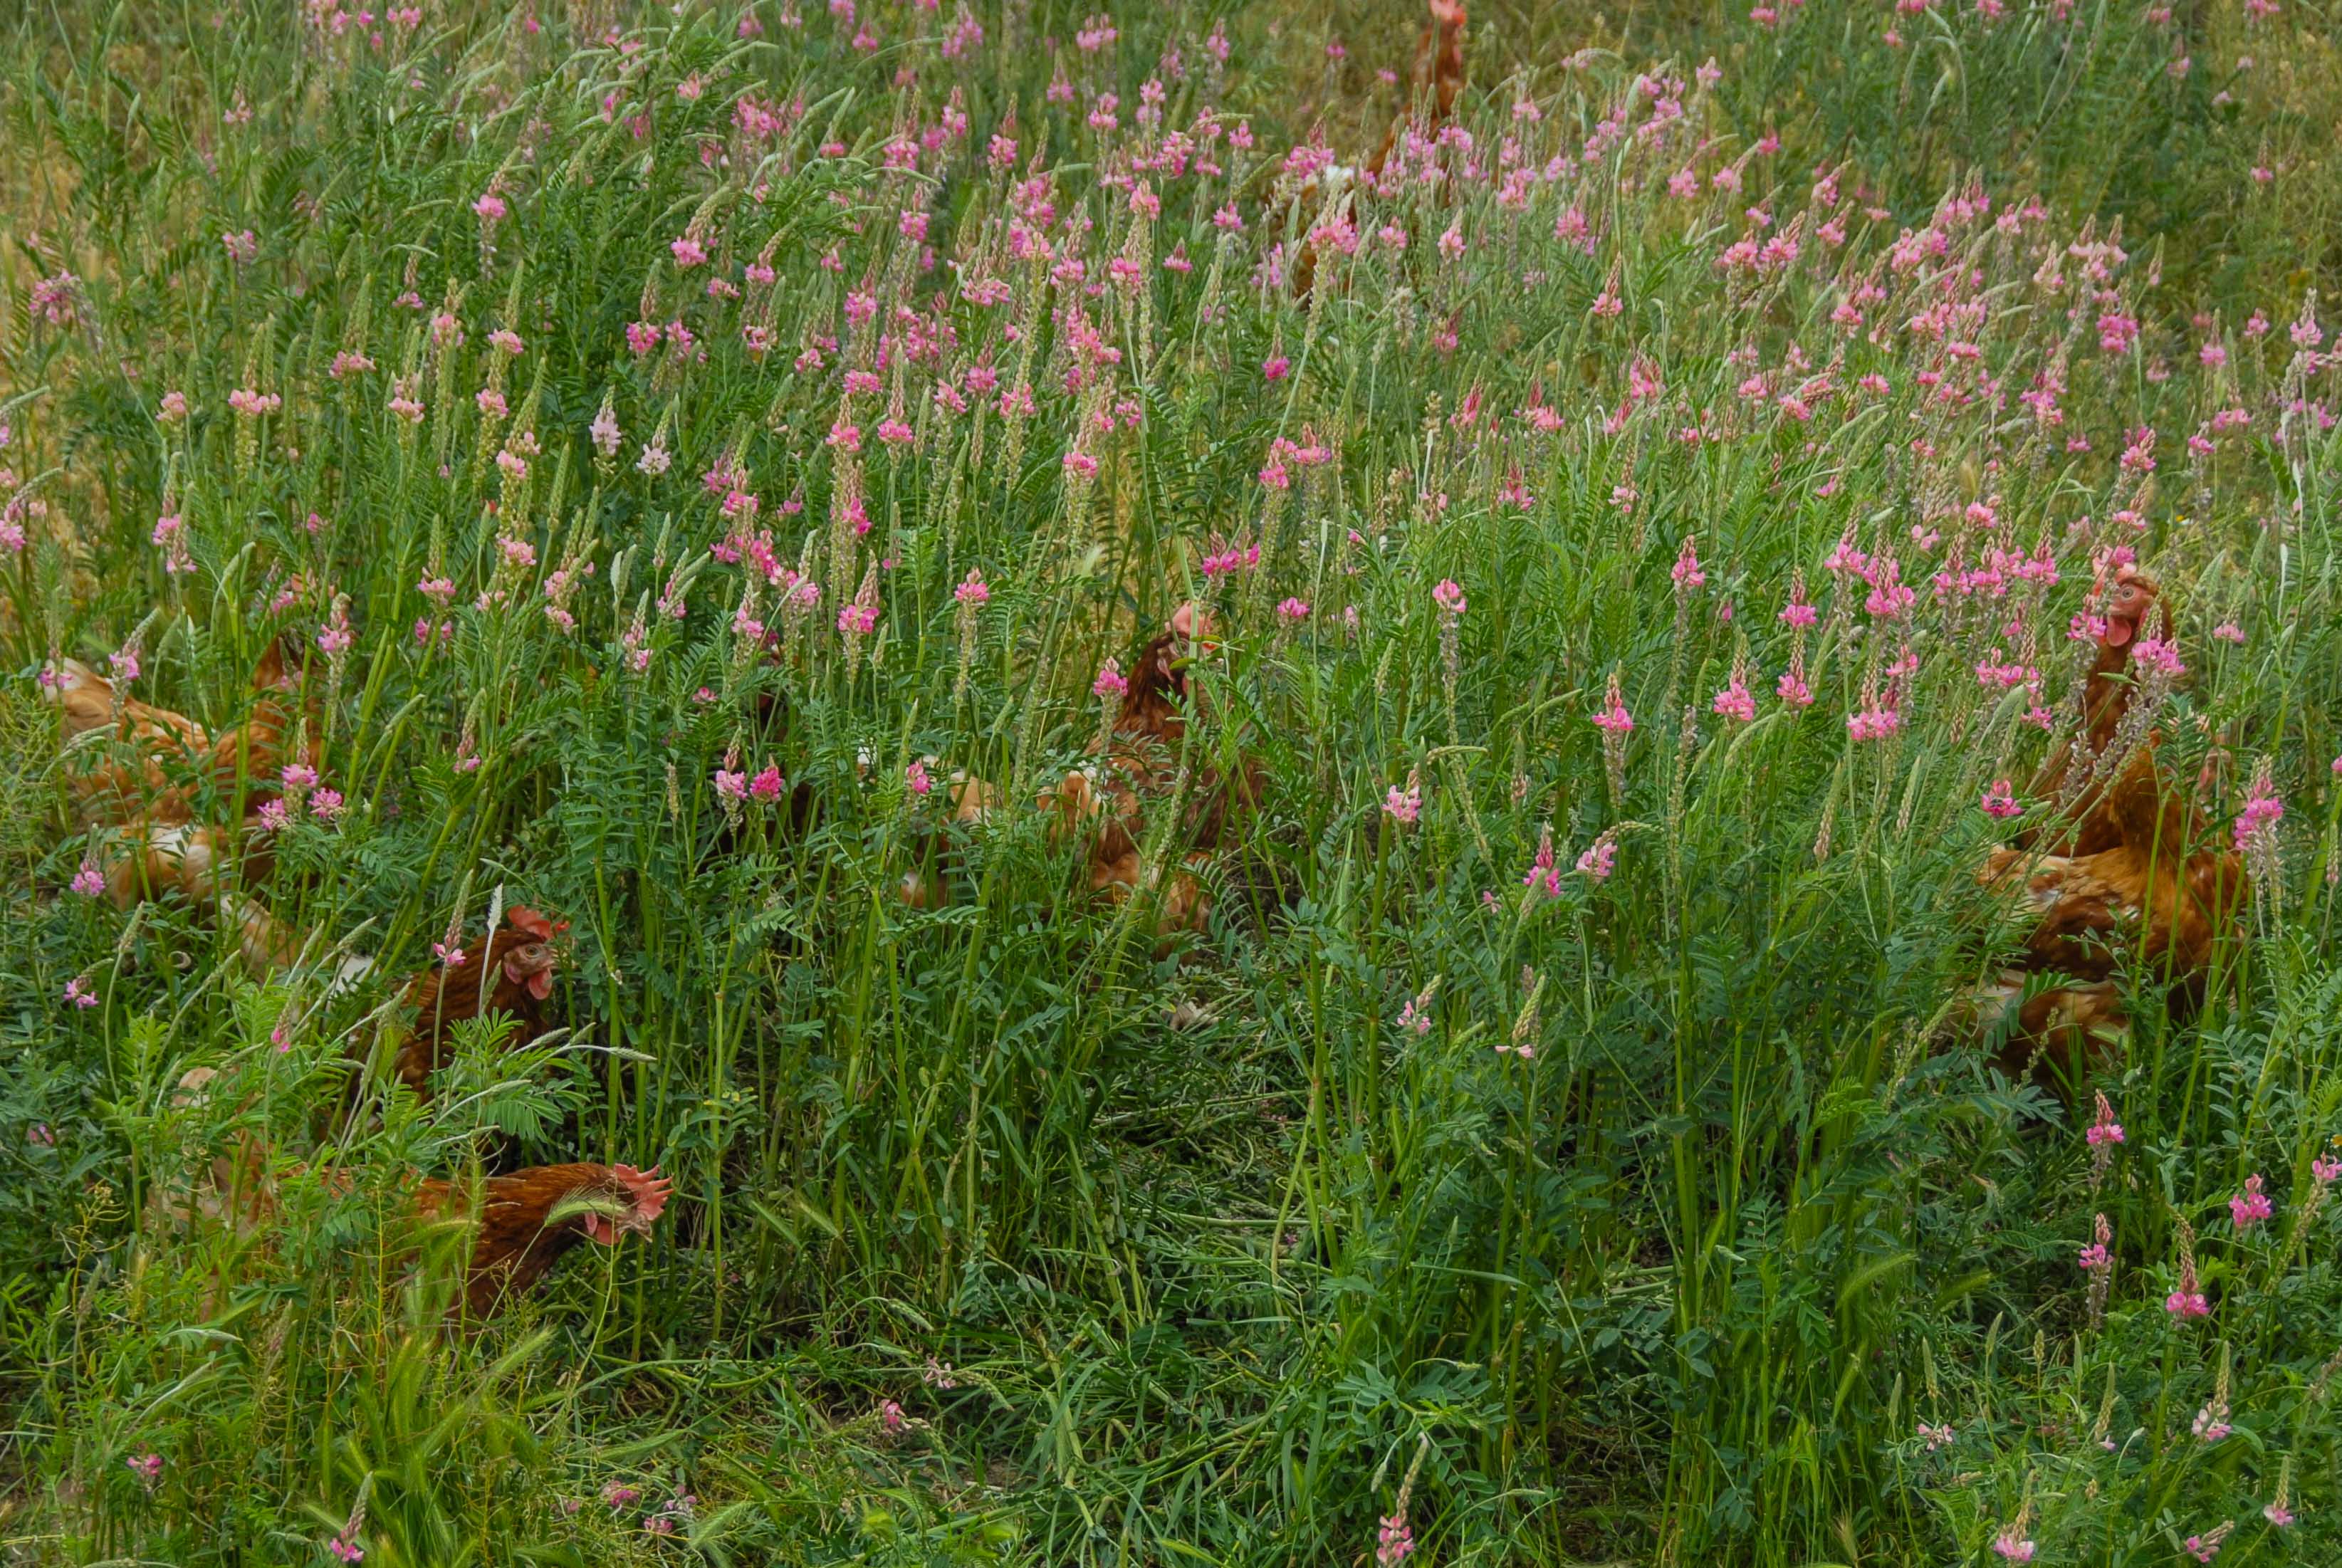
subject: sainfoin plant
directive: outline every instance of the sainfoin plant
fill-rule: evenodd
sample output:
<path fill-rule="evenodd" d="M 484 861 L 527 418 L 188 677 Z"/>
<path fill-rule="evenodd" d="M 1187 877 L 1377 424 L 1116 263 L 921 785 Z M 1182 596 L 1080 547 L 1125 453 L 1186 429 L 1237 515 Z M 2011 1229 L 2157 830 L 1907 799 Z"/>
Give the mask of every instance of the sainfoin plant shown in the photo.
<path fill-rule="evenodd" d="M 2310 9 L 1921 0 L 1591 15 L 1396 0 L 1324 8 L 896 0 L 96 5 L 0 18 L 0 1132 L 6 1538 L 29 1561 L 1167 1563 L 2328 1563 L 2337 1557 L 2342 742 L 2335 38 Z M 2097 784 L 2054 782 L 2107 647 L 2193 853 L 2233 855 L 2250 891 L 2195 974 L 2157 961 L 2153 902 L 2075 945 L 2113 967 L 2072 1079 L 1997 1067 L 2027 1005 L 2082 992 L 2023 954 L 2031 900 L 1977 877 L 1997 844 L 2046 853 Z M 491 1317 L 466 1295 L 471 1223 L 415 1196 L 571 1161 L 608 1165 L 656 1202 L 560 1213 L 587 1238 Z M 1101 892 L 1063 781 L 1106 773 L 1124 712 L 1179 677 L 1172 782 L 1129 831 L 1134 889 Z M 1207 858 L 1177 838 L 1247 761 L 1266 787 Z M 409 978 L 478 974 L 460 1020 Z M 392 1064 L 434 1028 L 426 1094 Z"/>

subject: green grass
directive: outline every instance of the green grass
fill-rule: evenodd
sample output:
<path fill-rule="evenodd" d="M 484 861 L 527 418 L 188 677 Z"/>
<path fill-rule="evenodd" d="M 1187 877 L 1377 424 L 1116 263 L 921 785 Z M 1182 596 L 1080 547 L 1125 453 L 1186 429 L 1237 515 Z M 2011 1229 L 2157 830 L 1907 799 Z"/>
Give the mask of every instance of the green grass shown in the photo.
<path fill-rule="evenodd" d="M 368 1563 L 1360 1563 L 1402 1510 L 1420 1563 L 1995 1563 L 1994 1540 L 2037 1542 L 2037 1563 L 2181 1563 L 2192 1536 L 2233 1563 L 2327 1563 L 2342 1542 L 2335 1218 L 2311 1166 L 2342 1129 L 2342 962 L 2335 934 L 2342 653 L 2336 370 L 2287 327 L 2338 322 L 2336 29 L 2320 9 L 1796 6 L 1775 26 L 1701 8 L 1486 7 L 1443 176 L 1360 199 L 1355 256 L 1320 233 L 1316 288 L 1291 287 L 1294 249 L 1342 215 L 1281 170 L 1312 132 L 1355 166 L 1397 111 L 1419 12 L 1404 5 L 1111 5 L 1115 40 L 1056 0 L 957 8 L 565 5 L 429 0 L 415 24 L 287 25 L 281 7 L 57 4 L 0 24 L 0 847 L 1 1550 L 23 1563 L 318 1563 L 345 1532 Z M 2127 1138 L 2095 1179 L 2082 1103 L 1997 1077 L 1957 1006 L 2019 939 L 1976 886 L 1994 780 L 2029 780 L 2049 740 L 1976 665 L 2027 664 L 2062 724 L 2087 657 L 2065 634 L 2114 544 L 2159 578 L 2188 674 L 2160 712 L 2162 758 L 2226 837 L 2261 767 L 2287 809 L 2203 1010 L 2173 1024 L 2143 968 L 2110 1100 Z M 368 986 L 329 995 L 324 965 L 256 977 L 203 910 L 87 899 L 40 669 L 137 645 L 142 699 L 232 724 L 265 640 L 341 616 L 316 735 L 344 814 L 284 827 L 260 897 L 286 924 L 380 960 Z M 1202 935 L 1158 945 L 1148 903 L 1102 904 L 1033 799 L 1099 731 L 1092 679 L 1195 595 L 1218 615 L 1191 763 L 1256 755 L 1270 797 Z M 463 1238 L 397 1251 L 400 1181 L 573 1158 L 663 1164 L 678 1193 L 651 1242 L 579 1251 L 515 1311 L 448 1333 Z M 377 1073 L 348 1123 L 329 1114 L 431 944 L 520 902 L 570 920 L 553 1041 L 471 1032 L 427 1110 Z M 936 818 L 904 771 L 923 755 L 1003 784 L 1012 806 L 952 843 L 952 897 L 923 912 L 894 895 Z M 282 1213 L 258 1238 L 160 1206 L 243 1137 L 274 1153 Z M 713 786 L 770 764 L 821 794 L 809 832 Z M 2057 579 L 1938 593 L 1992 548 L 2055 561 Z M 1827 562 L 1843 540 L 1917 590 L 1900 620 Z M 2102 1323 L 2074 1259 L 2104 1213 L 2117 1263 Z M 2210 1318 L 2170 1316 L 2186 1221 Z M 2258 1173 L 2276 1217 L 2240 1233 L 2227 1204 Z M 1595 724 L 1614 677 L 1635 728 L 1610 750 Z M 1863 742 L 1846 720 L 1887 704 L 1900 726 Z M 786 607 L 781 570 L 804 566 L 818 606 Z M 1523 887 L 1548 833 L 1559 891 Z M 1753 723 L 1713 706 L 1745 676 Z M 1615 874 L 1571 870 L 1606 834 Z M 1813 704 L 1775 695 L 1795 655 Z M 1777 619 L 1800 581 L 1818 624 Z M 1415 776 L 1420 822 L 1384 810 Z"/>

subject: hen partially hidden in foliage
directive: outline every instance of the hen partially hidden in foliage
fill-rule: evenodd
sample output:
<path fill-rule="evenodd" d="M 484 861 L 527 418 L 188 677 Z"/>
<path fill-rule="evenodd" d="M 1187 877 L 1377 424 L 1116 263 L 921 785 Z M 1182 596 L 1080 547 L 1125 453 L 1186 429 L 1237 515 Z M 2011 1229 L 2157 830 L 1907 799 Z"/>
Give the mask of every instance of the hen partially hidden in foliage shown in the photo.
<path fill-rule="evenodd" d="M 626 1233 L 649 1234 L 673 1192 L 656 1166 L 646 1172 L 624 1164 L 573 1163 L 524 1169 L 471 1183 L 416 1177 L 401 1189 L 401 1202 L 415 1220 L 467 1224 L 474 1232 L 465 1283 L 465 1303 L 474 1318 L 492 1316 L 511 1296 L 537 1283 L 562 1256 L 583 1240 L 612 1247 Z M 229 1224 L 239 1235 L 252 1237 L 278 1219 L 280 1183 L 303 1174 L 303 1165 L 274 1168 L 261 1142 L 238 1133 L 226 1151 L 176 1182 L 159 1183 L 150 1195 L 150 1213 L 157 1223 L 183 1225 L 201 1220 Z M 183 1074 L 173 1104 L 182 1107 L 201 1104 L 217 1075 L 207 1067 Z M 326 1193 L 345 1196 L 353 1188 L 347 1171 L 325 1168 L 315 1176 Z"/>
<path fill-rule="evenodd" d="M 523 1042 L 542 1034 L 548 1025 L 547 1008 L 558 960 L 555 939 L 568 926 L 525 905 L 507 910 L 503 924 L 486 943 L 427 967 L 410 979 L 404 1000 L 417 1011 L 415 1024 L 401 1042 L 393 1063 L 395 1075 L 419 1097 L 428 1100 L 430 1075 L 446 1062 L 455 1024 L 492 1012 L 507 1014 L 518 1022 Z"/>
<path fill-rule="evenodd" d="M 60 709 L 65 732 L 65 777 L 78 826 L 90 834 L 108 894 L 119 909 L 175 891 L 195 908 L 212 910 L 236 927 L 245 957 L 256 967 L 281 970 L 298 957 L 298 944 L 242 886 L 265 878 L 270 864 L 263 841 L 221 823 L 242 789 L 244 829 L 255 828 L 265 804 L 280 798 L 283 772 L 289 764 L 315 765 L 300 702 L 303 671 L 272 642 L 258 663 L 251 683 L 257 698 L 245 722 L 215 736 L 186 716 L 128 698 L 105 677 L 76 661 L 63 660 L 44 688 Z"/>
<path fill-rule="evenodd" d="M 2219 936 L 2241 934 L 2239 916 L 2250 886 L 2238 854 L 2219 846 L 2201 811 L 2180 791 L 2156 761 L 2161 734 L 2147 727 L 2150 714 L 2134 711 L 2134 648 L 2159 616 L 2157 586 L 2147 577 L 2127 573 L 2112 589 L 2095 667 L 2085 688 L 2083 730 L 2050 758 L 2035 793 L 2068 802 L 2061 832 L 2020 835 L 2019 847 L 1996 849 L 1978 874 L 1979 883 L 2007 890 L 2039 914 L 2018 960 L 1987 994 L 1988 1018 L 2000 1022 L 2013 1004 L 2017 1014 L 1996 1063 L 2016 1077 L 2046 1057 L 2073 1082 L 2088 1067 L 2108 1065 L 2128 1024 L 2116 975 L 2127 953 L 2141 971 L 2166 982 L 2175 1015 L 2185 1016 L 2202 1003 Z M 2028 976 L 2068 977 L 2026 997 Z M 2040 853 L 2043 842 L 2063 853 Z"/>
<path fill-rule="evenodd" d="M 1066 829 L 1088 835 L 1088 880 L 1091 890 L 1125 897 L 1132 889 L 1163 881 L 1159 928 L 1166 932 L 1203 930 L 1212 907 L 1201 876 L 1217 854 L 1241 837 L 1235 829 L 1256 819 L 1266 794 L 1266 775 L 1256 759 L 1241 755 L 1229 774 L 1189 755 L 1187 721 L 1195 693 L 1189 667 L 1209 632 L 1208 616 L 1195 604 L 1185 604 L 1174 614 L 1169 627 L 1148 644 L 1130 679 L 1111 730 L 1090 747 L 1098 761 L 1069 774 L 1043 802 L 1060 811 Z M 1149 816 L 1167 802 L 1180 813 L 1170 851 L 1180 865 L 1166 880 L 1145 863 Z"/>
<path fill-rule="evenodd" d="M 493 1315 L 513 1294 L 530 1288 L 580 1241 L 612 1247 L 627 1233 L 648 1236 L 672 1194 L 673 1184 L 654 1167 L 646 1173 L 627 1165 L 576 1163 L 531 1168 L 484 1180 L 475 1192 L 463 1184 L 425 1178 L 415 1188 L 415 1211 L 426 1219 L 464 1219 L 476 1228 L 466 1279 L 465 1303 L 475 1319 Z"/>
<path fill-rule="evenodd" d="M 1297 293 L 1306 297 L 1315 285 L 1320 237 L 1355 227 L 1357 220 L 1356 185 L 1360 180 L 1379 185 L 1404 129 L 1428 139 L 1451 119 L 1465 77 L 1464 46 L 1467 16 L 1463 0 L 1427 0 L 1427 18 L 1419 35 L 1412 78 L 1415 97 L 1412 115 L 1391 125 L 1376 150 L 1359 171 L 1335 164 L 1304 180 L 1292 199 L 1309 231 L 1296 251 L 1295 283 Z"/>

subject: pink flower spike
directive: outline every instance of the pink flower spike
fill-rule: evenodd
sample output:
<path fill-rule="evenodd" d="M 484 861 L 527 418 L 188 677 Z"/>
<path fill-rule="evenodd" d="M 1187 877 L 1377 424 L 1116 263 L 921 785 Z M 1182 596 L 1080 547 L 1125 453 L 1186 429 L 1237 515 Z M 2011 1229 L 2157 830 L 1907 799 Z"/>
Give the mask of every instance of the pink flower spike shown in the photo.
<path fill-rule="evenodd" d="M 1696 554 L 1695 534 L 1686 534 L 1677 558 L 1671 570 L 1671 578 L 1679 593 L 1696 590 L 1704 586 L 1707 580 Z"/>
<path fill-rule="evenodd" d="M 1540 893 L 1547 896 L 1556 896 L 1560 889 L 1560 874 L 1558 870 L 1551 834 L 1549 828 L 1543 832 L 1532 865 L 1522 880 L 1533 898 Z"/>
<path fill-rule="evenodd" d="M 1753 699 L 1744 682 L 1736 678 L 1715 694 L 1710 710 L 1717 715 L 1745 723 L 1753 720 L 1756 713 Z"/>
<path fill-rule="evenodd" d="M 1596 884 L 1606 881 L 1614 872 L 1616 849 L 1615 842 L 1606 834 L 1582 853 L 1576 862 L 1576 871 Z"/>
<path fill-rule="evenodd" d="M 2189 1535 L 2184 1543 L 2186 1551 L 2200 1563 L 2208 1563 L 2217 1556 L 2226 1539 L 2234 1527 L 2232 1520 L 2199 1535 Z"/>
<path fill-rule="evenodd" d="M 1415 1543 L 1406 1513 L 1402 1510 L 1382 1518 L 1379 1522 L 1376 1556 L 1376 1568 L 1398 1568 L 1415 1550 Z"/>
<path fill-rule="evenodd" d="M 2111 1106 L 2102 1091 L 2097 1094 L 2095 1120 L 2086 1131 L 2086 1143 L 2094 1148 L 2105 1144 L 2122 1144 L 2126 1140 L 2124 1128 L 2114 1120 Z"/>
<path fill-rule="evenodd" d="M 2271 1217 L 2273 1211 L 2272 1202 L 2263 1191 L 2264 1178 L 2258 1173 L 2247 1177 L 2244 1192 L 2231 1198 L 2229 1204 L 2235 1227 L 2241 1233 Z"/>

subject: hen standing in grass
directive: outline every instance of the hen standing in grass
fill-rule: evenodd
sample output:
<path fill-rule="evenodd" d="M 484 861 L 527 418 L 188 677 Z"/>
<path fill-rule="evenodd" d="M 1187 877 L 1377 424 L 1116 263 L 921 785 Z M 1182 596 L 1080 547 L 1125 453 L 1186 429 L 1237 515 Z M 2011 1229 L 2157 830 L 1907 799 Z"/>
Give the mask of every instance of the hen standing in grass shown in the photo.
<path fill-rule="evenodd" d="M 2071 802 L 2063 830 L 2049 840 L 2062 854 L 2039 853 L 2040 834 L 2019 835 L 2020 848 L 1995 850 L 1977 876 L 1982 884 L 2022 892 L 2023 902 L 2040 913 L 2020 958 L 1988 992 L 1996 1019 L 2017 1004 L 2017 1022 L 1996 1060 L 2012 1076 L 2023 1075 L 2046 1052 L 2075 1080 L 2088 1064 L 2107 1063 L 2127 1023 L 2115 974 L 2126 951 L 2170 986 L 2170 1004 L 2177 1017 L 2190 1014 L 2203 1000 L 2218 937 L 2237 935 L 2250 885 L 2238 854 L 2219 846 L 2200 810 L 2179 791 L 2156 761 L 2160 734 L 2146 727 L 2149 714 L 2133 714 L 2133 654 L 2160 600 L 2153 580 L 2127 572 L 2114 585 L 2085 696 L 2083 731 L 2055 753 L 2036 784 L 2036 794 Z M 2018 1004 L 2030 974 L 2071 977 Z"/>
<path fill-rule="evenodd" d="M 646 1172 L 626 1164 L 573 1163 L 527 1168 L 473 1183 L 435 1178 L 412 1178 L 400 1189 L 405 1208 L 424 1222 L 462 1222 L 475 1229 L 465 1279 L 465 1304 L 474 1318 L 492 1316 L 511 1296 L 534 1285 L 580 1240 L 614 1247 L 625 1233 L 649 1234 L 674 1190 L 656 1166 Z M 301 1165 L 273 1171 L 260 1144 L 239 1134 L 231 1148 L 180 1182 L 157 1184 L 149 1209 L 158 1222 L 185 1225 L 199 1218 L 225 1223 L 247 1238 L 278 1219 L 278 1181 L 299 1175 Z M 210 1068 L 198 1068 L 182 1076 L 175 1105 L 198 1103 L 216 1075 Z M 347 1170 L 327 1169 L 316 1174 L 325 1192 L 345 1196 L 354 1186 Z"/>
<path fill-rule="evenodd" d="M 2133 657 L 2144 632 L 2160 616 L 2160 590 L 2154 580 L 2127 567 L 2119 572 L 2108 595 L 2101 630 L 2096 637 L 2097 654 L 2085 685 L 2082 728 L 2055 749 L 2032 784 L 2035 798 L 2057 801 L 2066 832 L 2050 844 L 2040 844 L 2037 831 L 2026 829 L 2015 835 L 2021 848 L 2053 848 L 2067 855 L 2089 855 L 2117 845 L 2121 831 L 2110 813 L 2108 796 L 2112 788 L 2146 788 L 2143 776 L 2155 771 L 2154 748 L 2162 741 L 2160 733 L 2128 724 L 2137 677 Z"/>
<path fill-rule="evenodd" d="M 79 825 L 91 834 L 107 893 L 120 909 L 175 889 L 195 906 L 213 908 L 237 926 L 245 957 L 260 968 L 286 968 L 297 955 L 297 946 L 265 908 L 226 883 L 222 874 L 270 801 L 280 799 L 285 769 L 295 763 L 314 771 L 316 757 L 302 729 L 302 667 L 272 641 L 252 676 L 256 701 L 245 723 L 216 736 L 185 716 L 126 697 L 107 679 L 76 661 L 64 661 L 45 686 L 61 711 L 67 737 L 67 780 Z M 241 882 L 265 879 L 270 862 L 263 846 L 242 854 Z M 245 834 L 205 818 L 207 803 L 214 815 L 225 815 L 241 785 Z"/>
<path fill-rule="evenodd" d="M 1168 628 L 1147 645 L 1124 693 L 1112 730 L 1090 748 L 1100 762 L 1070 774 L 1045 804 L 1055 804 L 1068 825 L 1090 831 L 1089 878 L 1092 890 L 1123 895 L 1151 878 L 1143 862 L 1148 808 L 1177 791 L 1186 739 L 1186 714 L 1193 709 L 1189 665 L 1209 630 L 1207 614 L 1191 603 L 1175 612 Z M 1251 819 L 1265 798 L 1265 775 L 1256 760 L 1244 755 L 1227 775 L 1206 763 L 1195 765 L 1182 800 L 1180 827 L 1173 846 L 1184 864 L 1165 886 L 1160 924 L 1166 931 L 1202 929 L 1212 905 L 1197 875 L 1231 840 L 1231 822 Z"/>
<path fill-rule="evenodd" d="M 627 1165 L 577 1163 L 531 1168 L 482 1181 L 475 1195 L 467 1185 L 425 1178 L 415 1186 L 415 1210 L 425 1219 L 464 1218 L 477 1227 L 466 1277 L 465 1304 L 474 1318 L 490 1317 L 511 1295 L 535 1285 L 568 1250 L 584 1241 L 614 1247 L 625 1233 L 649 1234 L 673 1193 L 673 1184 L 654 1167 L 646 1173 Z"/>
<path fill-rule="evenodd" d="M 1380 184 L 1403 128 L 1428 139 L 1450 119 L 1465 77 L 1464 45 L 1467 17 L 1463 0 L 1427 0 L 1427 17 L 1418 39 L 1413 75 L 1414 100 L 1409 115 L 1391 124 L 1376 151 L 1359 172 L 1334 164 L 1306 179 L 1293 199 L 1305 221 L 1314 225 L 1296 250 L 1294 275 L 1296 294 L 1306 297 L 1313 288 L 1317 264 L 1319 236 L 1356 222 L 1356 183 Z"/>
<path fill-rule="evenodd" d="M 454 1024 L 488 1012 L 502 1013 L 517 1019 L 524 1042 L 543 1034 L 548 1025 L 547 1008 L 558 960 L 555 940 L 568 926 L 525 905 L 507 910 L 502 925 L 482 947 L 458 951 L 414 975 L 407 987 L 405 1000 L 417 1010 L 415 1023 L 399 1046 L 393 1066 L 398 1079 L 419 1097 L 428 1100 L 430 1076 L 448 1057 Z"/>

